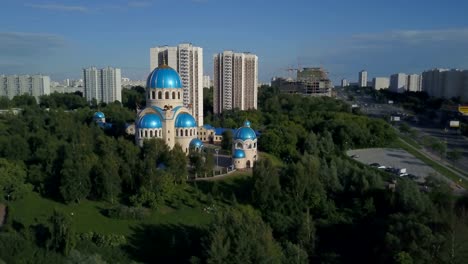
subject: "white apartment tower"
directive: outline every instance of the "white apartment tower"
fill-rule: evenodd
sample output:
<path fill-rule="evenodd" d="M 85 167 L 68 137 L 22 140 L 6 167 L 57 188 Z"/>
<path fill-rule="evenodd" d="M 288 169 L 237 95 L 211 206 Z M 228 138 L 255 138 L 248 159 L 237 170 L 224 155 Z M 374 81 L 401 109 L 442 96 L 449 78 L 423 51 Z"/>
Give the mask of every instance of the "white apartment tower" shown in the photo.
<path fill-rule="evenodd" d="M 84 95 L 87 101 L 92 101 L 90 100 L 95 99 L 99 102 L 111 103 L 115 101 L 122 102 L 121 94 L 122 90 L 121 81 L 121 69 L 109 67 L 101 69 L 97 69 L 96 67 L 91 67 L 89 68 L 83 69 L 84 89 Z"/>
<path fill-rule="evenodd" d="M 14 75 L 8 76 L 0 75 L 0 96 L 5 96 L 11 99 L 15 96 L 26 94 L 28 94 L 35 97 L 38 102 L 40 96 L 50 94 L 50 77 L 42 75 L 35 75 L 31 76 L 27 75 L 19 75 L 21 76 Z"/>
<path fill-rule="evenodd" d="M 359 87 L 367 87 L 367 83 L 368 75 L 367 71 L 363 70 L 359 72 Z"/>
<path fill-rule="evenodd" d="M 225 51 L 214 56 L 214 90 L 213 95 L 214 113 L 221 113 L 225 110 L 231 110 L 237 108 L 241 110 L 256 109 L 257 105 L 258 73 L 258 58 L 256 55 L 249 53 L 235 53 L 232 51 Z"/>
<path fill-rule="evenodd" d="M 386 77 L 376 77 L 374 78 L 373 79 L 373 89 L 376 90 L 386 89 L 389 88 L 390 84 L 390 79 Z"/>
<path fill-rule="evenodd" d="M 341 87 L 345 87 L 349 86 L 349 83 L 347 79 L 342 79 L 341 82 Z"/>
<path fill-rule="evenodd" d="M 404 93 L 406 90 L 407 92 L 408 82 L 408 78 L 406 74 L 402 73 L 397 73 L 399 74 L 395 74 L 391 75 L 390 80 L 390 91 L 397 93 Z"/>
<path fill-rule="evenodd" d="M 203 87 L 206 88 L 210 88 L 211 86 L 211 80 L 210 76 L 206 75 L 204 76 L 203 77 Z"/>
<path fill-rule="evenodd" d="M 420 92 L 422 89 L 421 90 L 422 84 L 422 79 L 421 75 L 415 74 L 410 74 L 412 75 L 408 75 L 407 88 L 408 91 L 416 92 Z"/>
<path fill-rule="evenodd" d="M 183 104 L 186 108 L 190 109 L 191 113 L 196 119 L 198 126 L 203 126 L 203 49 L 188 43 L 183 43 L 176 46 L 163 46 L 150 48 L 150 71 L 152 71 L 160 65 L 165 64 L 174 69 L 179 73 L 183 86 Z"/>

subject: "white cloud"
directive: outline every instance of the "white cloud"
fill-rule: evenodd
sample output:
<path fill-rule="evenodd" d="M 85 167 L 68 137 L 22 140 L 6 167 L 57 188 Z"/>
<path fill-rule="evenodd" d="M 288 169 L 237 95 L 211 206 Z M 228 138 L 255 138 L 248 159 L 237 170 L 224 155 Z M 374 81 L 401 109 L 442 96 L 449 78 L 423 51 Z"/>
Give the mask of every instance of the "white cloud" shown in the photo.
<path fill-rule="evenodd" d="M 128 4 L 129 7 L 140 8 L 148 7 L 152 5 L 152 3 L 148 1 L 132 1 L 128 2 Z"/>
<path fill-rule="evenodd" d="M 0 32 L 0 56 L 5 57 L 23 57 L 35 55 L 44 55 L 54 49 L 59 48 L 65 46 L 65 41 L 63 37 L 58 35 L 41 33 L 8 32 Z"/>
<path fill-rule="evenodd" d="M 371 34 L 357 34 L 352 36 L 350 40 L 357 42 L 372 42 L 376 43 L 393 42 L 399 42 L 413 44 L 417 44 L 425 42 L 456 41 L 468 41 L 468 28 L 460 28 L 458 29 L 427 30 L 402 30 L 379 33 Z"/>
<path fill-rule="evenodd" d="M 87 7 L 83 6 L 73 5 L 53 4 L 26 4 L 26 6 L 33 8 L 51 10 L 61 11 L 74 12 L 84 12 L 82 13 L 89 11 L 89 9 Z"/>

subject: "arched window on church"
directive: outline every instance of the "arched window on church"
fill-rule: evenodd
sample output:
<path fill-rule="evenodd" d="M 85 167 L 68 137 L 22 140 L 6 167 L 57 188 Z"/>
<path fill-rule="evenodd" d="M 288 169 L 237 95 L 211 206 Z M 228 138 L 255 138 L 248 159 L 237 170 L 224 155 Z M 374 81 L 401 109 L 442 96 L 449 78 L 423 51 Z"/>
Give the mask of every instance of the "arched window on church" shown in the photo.
<path fill-rule="evenodd" d="M 180 92 L 178 92 L 178 99 L 180 99 Z"/>
<path fill-rule="evenodd" d="M 152 91 L 152 98 L 150 99 L 156 99 L 156 92 L 154 91 Z"/>
<path fill-rule="evenodd" d="M 150 138 L 153 137 L 153 130 L 150 130 Z"/>
<path fill-rule="evenodd" d="M 158 99 L 162 99 L 162 93 L 160 90 L 158 93 Z"/>
<path fill-rule="evenodd" d="M 169 92 L 166 92 L 165 95 L 165 99 L 169 99 Z"/>
<path fill-rule="evenodd" d="M 148 136 L 148 132 L 149 131 L 145 130 L 145 138 L 149 137 Z"/>
<path fill-rule="evenodd" d="M 188 131 L 189 130 L 185 129 L 185 136 L 188 136 Z"/>
<path fill-rule="evenodd" d="M 236 148 L 239 149 L 243 149 L 243 146 L 241 142 L 239 142 L 236 144 Z"/>
<path fill-rule="evenodd" d="M 176 99 L 176 93 L 174 92 L 172 92 L 172 99 Z"/>

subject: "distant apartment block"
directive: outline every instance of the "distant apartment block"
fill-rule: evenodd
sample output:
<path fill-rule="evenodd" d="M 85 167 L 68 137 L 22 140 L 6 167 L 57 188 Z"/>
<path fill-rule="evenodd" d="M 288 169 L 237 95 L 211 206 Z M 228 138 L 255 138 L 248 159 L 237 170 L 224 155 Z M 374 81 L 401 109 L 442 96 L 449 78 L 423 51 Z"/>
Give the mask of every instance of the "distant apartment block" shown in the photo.
<path fill-rule="evenodd" d="M 359 73 L 359 77 L 358 84 L 359 82 L 359 87 L 366 87 L 368 82 L 368 75 L 367 71 L 363 70 L 360 72 Z"/>
<path fill-rule="evenodd" d="M 389 90 L 396 93 L 403 93 L 407 90 L 408 82 L 408 77 L 406 74 L 402 73 L 399 73 L 391 75 L 390 80 L 390 85 Z"/>
<path fill-rule="evenodd" d="M 341 82 L 341 87 L 345 87 L 349 86 L 349 81 L 346 79 L 342 79 Z"/>
<path fill-rule="evenodd" d="M 377 90 L 388 89 L 390 85 L 390 79 L 386 77 L 375 77 L 374 79 L 373 77 L 372 86 L 374 90 Z"/>
<path fill-rule="evenodd" d="M 42 75 L 9 75 L 11 76 L 0 75 L 0 96 L 5 96 L 11 99 L 15 96 L 26 94 L 36 97 L 37 102 L 40 96 L 45 95 L 50 95 L 50 77 Z"/>
<path fill-rule="evenodd" d="M 121 92 L 122 90 L 121 79 L 121 69 L 109 67 L 101 69 L 97 69 L 96 67 L 92 67 L 83 69 L 84 88 L 84 96 L 88 102 L 95 99 L 99 102 L 110 103 L 116 101 L 122 102 Z"/>
<path fill-rule="evenodd" d="M 213 95 L 214 113 L 221 113 L 225 110 L 231 110 L 236 108 L 241 110 L 256 109 L 257 105 L 258 79 L 258 58 L 256 55 L 249 53 L 235 53 L 232 51 L 225 51 L 214 56 L 214 78 L 213 82 L 214 90 Z"/>
<path fill-rule="evenodd" d="M 150 48 L 150 71 L 154 70 L 155 68 L 164 63 L 174 69 L 179 73 L 183 86 L 183 102 L 184 106 L 191 110 L 197 122 L 198 126 L 203 126 L 203 90 L 204 86 L 203 71 L 203 49 L 200 47 L 196 47 L 189 43 L 183 43 L 176 46 L 162 46 Z"/>
<path fill-rule="evenodd" d="M 408 91 L 414 92 L 418 92 L 422 91 L 422 79 L 421 75 L 417 74 L 410 74 L 412 75 L 408 75 L 407 88 Z"/>
<path fill-rule="evenodd" d="M 468 101 L 468 70 L 452 69 L 431 69 L 433 70 L 424 71 L 422 74 L 422 90 L 426 92 L 431 96 L 441 98 L 446 98 L 448 99 L 456 97 L 460 97 L 464 101 Z"/>
<path fill-rule="evenodd" d="M 204 75 L 203 78 L 203 87 L 205 88 L 209 88 L 213 85 L 212 84 L 210 76 L 206 75 Z"/>

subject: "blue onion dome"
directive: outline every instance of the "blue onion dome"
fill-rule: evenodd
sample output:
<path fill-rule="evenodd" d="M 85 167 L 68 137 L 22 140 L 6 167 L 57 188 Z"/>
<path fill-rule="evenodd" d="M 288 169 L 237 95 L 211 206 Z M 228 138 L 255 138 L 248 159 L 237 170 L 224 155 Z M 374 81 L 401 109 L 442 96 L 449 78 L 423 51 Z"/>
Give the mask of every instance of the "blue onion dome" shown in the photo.
<path fill-rule="evenodd" d="M 256 135 L 255 131 L 251 128 L 250 127 L 251 123 L 248 120 L 244 122 L 244 126 L 240 128 L 235 132 L 234 139 L 247 140 L 249 139 L 252 140 L 256 139 Z"/>
<path fill-rule="evenodd" d="M 203 143 L 200 139 L 196 138 L 192 139 L 190 143 L 190 147 L 197 148 L 201 148 L 203 147 Z"/>
<path fill-rule="evenodd" d="M 240 149 L 235 149 L 234 153 L 233 154 L 233 158 L 237 159 L 244 158 L 245 158 L 246 155 L 245 154 L 244 150 Z"/>
<path fill-rule="evenodd" d="M 175 127 L 180 128 L 184 128 L 195 127 L 197 126 L 196 123 L 195 119 L 189 114 L 187 113 L 182 113 L 177 116 L 175 123 Z"/>
<path fill-rule="evenodd" d="M 93 118 L 98 119 L 105 118 L 105 117 L 104 113 L 99 111 L 100 112 L 95 112 L 93 116 Z"/>
<path fill-rule="evenodd" d="M 161 119 L 158 115 L 154 114 L 146 114 L 139 120 L 138 125 L 139 128 L 146 128 L 150 129 L 157 128 L 162 128 L 162 123 Z"/>
<path fill-rule="evenodd" d="M 162 88 L 160 89 L 169 88 L 181 88 L 183 87 L 180 78 L 179 74 L 172 68 L 166 65 L 160 65 L 160 66 L 153 70 L 149 76 L 148 75 L 147 84 L 147 88 Z"/>

